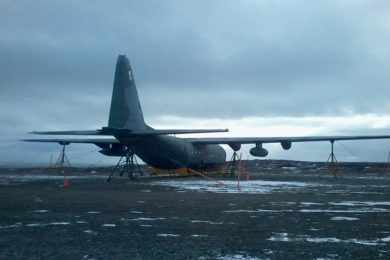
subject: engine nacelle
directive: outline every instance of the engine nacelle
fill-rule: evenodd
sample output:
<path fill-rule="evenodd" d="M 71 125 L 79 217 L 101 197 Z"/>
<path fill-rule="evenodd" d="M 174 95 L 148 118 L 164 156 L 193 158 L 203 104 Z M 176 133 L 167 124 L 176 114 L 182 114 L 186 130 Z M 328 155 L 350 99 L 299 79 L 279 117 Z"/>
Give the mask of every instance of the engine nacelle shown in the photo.
<path fill-rule="evenodd" d="M 237 152 L 238 151 L 241 149 L 241 144 L 239 143 L 229 143 L 228 145 L 235 151 Z"/>
<path fill-rule="evenodd" d="M 281 145 L 284 150 L 289 150 L 290 149 L 292 145 L 291 141 L 283 141 L 282 140 Z"/>
<path fill-rule="evenodd" d="M 255 157 L 266 157 L 268 154 L 268 150 L 267 150 L 264 148 L 260 146 L 257 146 L 250 149 L 250 154 Z"/>

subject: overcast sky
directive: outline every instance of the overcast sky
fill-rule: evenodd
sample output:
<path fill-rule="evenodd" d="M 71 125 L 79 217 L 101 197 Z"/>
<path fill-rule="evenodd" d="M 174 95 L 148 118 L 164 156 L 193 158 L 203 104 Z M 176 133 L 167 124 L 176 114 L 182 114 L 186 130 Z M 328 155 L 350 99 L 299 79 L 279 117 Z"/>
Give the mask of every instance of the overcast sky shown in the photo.
<path fill-rule="evenodd" d="M 132 63 L 145 118 L 154 127 L 229 127 L 229 136 L 283 136 L 341 134 L 361 134 L 390 133 L 390 2 L 386 0 L 314 1 L 126 1 L 24 1 L 2 0 L 0 4 L 0 115 L 1 128 L 0 164 L 21 161 L 25 163 L 47 162 L 58 149 L 58 145 L 26 144 L 15 141 L 26 136 L 26 132 L 33 130 L 96 129 L 107 124 L 115 61 L 118 54 L 126 54 Z M 390 148 L 390 141 L 360 141 L 336 144 L 339 159 L 353 161 L 363 160 L 384 161 Z M 270 145 L 270 158 L 282 158 L 306 160 L 325 160 L 329 151 L 329 144 L 297 144 L 289 151 L 282 151 L 278 145 Z M 70 149 L 70 160 L 80 163 L 109 163 L 113 161 L 96 153 L 97 147 L 74 144 Z"/>

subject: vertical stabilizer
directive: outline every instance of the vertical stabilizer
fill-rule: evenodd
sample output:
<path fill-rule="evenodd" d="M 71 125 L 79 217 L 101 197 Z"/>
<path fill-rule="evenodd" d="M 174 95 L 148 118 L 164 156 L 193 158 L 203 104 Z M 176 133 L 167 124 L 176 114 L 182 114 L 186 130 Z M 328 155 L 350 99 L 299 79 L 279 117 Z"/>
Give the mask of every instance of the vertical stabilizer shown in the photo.
<path fill-rule="evenodd" d="M 133 72 L 128 59 L 125 55 L 119 55 L 117 60 L 113 88 L 109 118 L 108 127 L 120 129 L 139 130 L 146 128 L 140 103 L 133 75 Z"/>

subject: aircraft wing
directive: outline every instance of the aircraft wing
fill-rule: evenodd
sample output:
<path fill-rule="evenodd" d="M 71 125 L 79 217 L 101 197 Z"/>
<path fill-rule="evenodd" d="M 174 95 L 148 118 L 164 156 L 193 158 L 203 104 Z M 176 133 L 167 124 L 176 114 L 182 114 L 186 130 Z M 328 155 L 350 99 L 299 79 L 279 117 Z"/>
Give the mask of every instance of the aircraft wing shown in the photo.
<path fill-rule="evenodd" d="M 30 134 L 47 135 L 105 135 L 102 131 L 103 130 L 71 130 L 67 131 L 34 131 L 30 132 Z M 108 134 L 107 135 L 111 135 L 109 134 Z"/>
<path fill-rule="evenodd" d="M 381 139 L 390 139 L 390 135 L 357 135 L 355 136 L 314 136 L 292 137 L 225 137 L 217 138 L 219 137 L 205 138 L 186 138 L 186 140 L 194 144 L 247 144 L 266 143 L 299 142 L 310 142 L 331 141 L 329 142 L 348 140 L 358 140 Z"/>
<path fill-rule="evenodd" d="M 59 131 L 36 131 L 30 132 L 31 134 L 46 135 L 103 135 L 138 136 L 166 135 L 171 134 L 188 134 L 205 133 L 228 132 L 228 129 L 152 129 L 152 128 L 139 131 L 135 131 L 127 129 L 104 128 L 97 130 L 81 130 Z"/>
<path fill-rule="evenodd" d="M 87 138 L 83 139 L 79 138 L 75 139 L 69 138 L 55 138 L 51 139 L 24 139 L 21 141 L 30 142 L 36 142 L 53 143 L 66 144 L 75 143 L 79 143 L 98 144 L 112 144 L 119 143 L 118 139 L 112 138 L 104 138 L 106 139 L 100 138 Z"/>

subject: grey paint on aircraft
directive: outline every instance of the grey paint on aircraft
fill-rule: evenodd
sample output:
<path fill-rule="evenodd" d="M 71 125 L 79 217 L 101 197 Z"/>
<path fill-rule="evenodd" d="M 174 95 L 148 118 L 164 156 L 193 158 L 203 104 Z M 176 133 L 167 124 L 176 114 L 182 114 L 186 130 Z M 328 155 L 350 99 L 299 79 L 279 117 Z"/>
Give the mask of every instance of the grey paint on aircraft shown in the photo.
<path fill-rule="evenodd" d="M 212 166 L 224 163 L 226 159 L 226 154 L 223 148 L 218 145 L 214 144 L 195 145 L 182 139 L 166 135 L 156 135 L 131 137 L 120 135 L 114 136 L 123 144 L 128 145 L 143 161 L 152 166 L 164 169 L 172 169 L 184 167 L 197 168 Z M 108 128 L 117 128 L 131 130 L 138 130 L 147 129 L 151 130 L 153 129 L 145 124 L 143 115 L 139 100 L 134 78 L 133 72 L 128 59 L 125 55 L 119 55 L 117 61 L 111 105 Z"/>
<path fill-rule="evenodd" d="M 122 129 L 140 130 L 145 129 L 145 125 L 142 110 L 139 101 L 137 90 L 135 84 L 133 72 L 128 59 L 125 55 L 119 55 L 117 62 L 115 73 L 109 119 L 108 123 L 108 127 Z"/>

